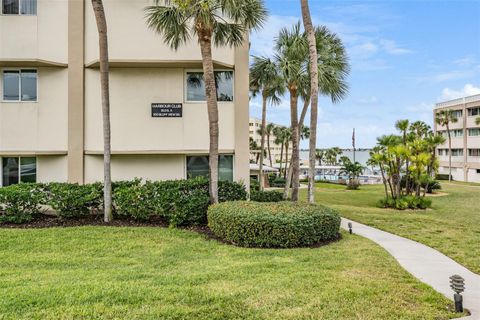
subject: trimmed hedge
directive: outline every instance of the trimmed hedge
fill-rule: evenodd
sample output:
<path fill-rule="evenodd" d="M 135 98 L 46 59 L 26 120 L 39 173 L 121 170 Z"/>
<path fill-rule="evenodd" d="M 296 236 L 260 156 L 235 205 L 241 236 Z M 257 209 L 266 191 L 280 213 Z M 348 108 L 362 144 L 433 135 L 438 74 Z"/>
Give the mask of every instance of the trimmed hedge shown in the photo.
<path fill-rule="evenodd" d="M 114 214 L 137 220 L 147 221 L 153 217 L 164 219 L 170 226 L 201 224 L 205 224 L 209 202 L 209 182 L 207 178 L 200 177 L 195 179 L 147 182 L 143 183 L 140 179 L 129 181 L 118 181 L 112 183 L 113 206 Z M 58 216 L 65 218 L 76 218 L 87 215 L 100 213 L 103 209 L 103 184 L 97 183 L 83 185 L 66 183 L 52 183 L 48 184 L 21 184 L 0 188 L 0 223 L 5 222 L 22 223 L 30 221 L 35 214 L 39 213 L 42 205 L 50 206 L 55 210 Z M 219 202 L 225 201 L 246 200 L 247 194 L 244 185 L 235 182 L 219 181 Z"/>
<path fill-rule="evenodd" d="M 239 246 L 252 247 L 277 247 L 284 248 L 310 246 L 320 242 L 338 238 L 340 223 L 340 216 L 336 211 L 324 206 L 313 204 L 302 204 L 289 202 L 267 203 L 237 201 L 235 202 L 226 202 L 211 206 L 208 211 L 208 225 L 214 234 L 225 241 Z"/>
<path fill-rule="evenodd" d="M 252 191 L 251 194 L 250 198 L 252 201 L 261 202 L 278 202 L 283 200 L 283 193 L 279 191 Z"/>
<path fill-rule="evenodd" d="M 0 222 L 23 223 L 31 221 L 34 215 L 39 214 L 41 210 L 41 204 L 45 202 L 44 191 L 44 185 L 38 184 L 23 183 L 0 188 Z"/>
<path fill-rule="evenodd" d="M 164 219 L 171 226 L 202 224 L 206 223 L 207 210 L 209 205 L 209 183 L 207 178 L 199 177 L 194 179 L 182 180 L 159 181 L 153 182 L 147 181 L 145 184 L 120 187 L 115 190 L 113 196 L 115 209 L 115 213 L 119 215 L 128 216 L 138 220 L 148 220 L 154 216 L 158 216 Z M 244 185 L 235 182 L 219 181 L 219 188 L 218 193 L 220 202 L 227 201 L 244 200 L 248 197 Z"/>

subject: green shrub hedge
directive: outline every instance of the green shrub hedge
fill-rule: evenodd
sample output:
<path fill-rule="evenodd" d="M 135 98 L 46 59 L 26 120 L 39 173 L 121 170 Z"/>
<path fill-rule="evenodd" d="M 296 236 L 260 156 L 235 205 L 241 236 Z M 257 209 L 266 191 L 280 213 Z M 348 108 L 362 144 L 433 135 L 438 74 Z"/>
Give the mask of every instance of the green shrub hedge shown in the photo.
<path fill-rule="evenodd" d="M 129 181 L 112 182 L 113 207 L 115 215 L 145 221 L 155 216 L 165 220 L 171 226 L 199 224 L 205 224 L 207 220 L 206 216 L 209 203 L 209 183 L 206 178 L 201 177 L 194 179 L 147 182 L 143 183 L 140 179 Z M 101 212 L 103 208 L 103 185 L 99 183 L 87 184 L 83 185 L 66 183 L 50 183 L 48 184 L 21 184 L 0 188 L 0 222 L 9 222 L 22 223 L 31 220 L 33 215 L 39 213 L 42 204 L 52 207 L 62 218 L 75 218 Z M 235 182 L 219 181 L 219 202 L 225 201 L 246 200 L 247 194 L 244 185 Z"/>
<path fill-rule="evenodd" d="M 391 208 L 399 210 L 414 209 L 422 209 L 431 208 L 432 200 L 428 198 L 422 197 L 408 196 L 404 196 L 403 198 L 397 199 L 390 198 L 386 199 L 382 199 L 377 203 L 377 207 L 384 208 Z"/>
<path fill-rule="evenodd" d="M 141 185 L 126 186 L 115 189 L 113 197 L 116 214 L 135 218 L 141 220 L 148 220 L 154 216 L 158 216 L 166 220 L 169 225 L 174 226 L 200 224 L 206 224 L 207 209 L 209 205 L 209 183 L 207 178 L 199 177 L 194 179 L 148 182 Z M 219 181 L 219 202 L 227 201 L 246 200 L 247 194 L 244 185 L 235 182 Z"/>
<path fill-rule="evenodd" d="M 324 206 L 311 204 L 303 204 L 288 202 L 266 203 L 236 201 L 222 203 L 211 206 L 208 210 L 208 225 L 214 234 L 225 241 L 236 245 L 250 247 L 279 247 L 283 248 L 309 246 L 324 241 L 335 239 L 339 235 L 340 215 L 334 210 Z"/>
<path fill-rule="evenodd" d="M 39 184 L 30 184 L 25 183 L 23 184 L 13 185 L 6 187 L 0 188 L 0 222 L 20 223 L 24 223 L 32 220 L 33 216 L 40 213 L 42 203 L 45 203 L 44 190 L 45 185 Z"/>
<path fill-rule="evenodd" d="M 279 191 L 252 191 L 251 194 L 250 198 L 252 201 L 261 202 L 278 202 L 283 200 L 283 193 Z"/>

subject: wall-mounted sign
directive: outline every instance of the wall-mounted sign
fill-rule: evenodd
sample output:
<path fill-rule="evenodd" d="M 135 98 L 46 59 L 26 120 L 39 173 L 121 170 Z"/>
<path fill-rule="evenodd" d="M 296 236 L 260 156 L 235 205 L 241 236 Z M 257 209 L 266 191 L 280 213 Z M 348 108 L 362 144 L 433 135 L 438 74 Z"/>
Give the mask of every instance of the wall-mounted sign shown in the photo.
<path fill-rule="evenodd" d="M 152 103 L 151 105 L 151 109 L 152 117 L 182 117 L 182 104 L 180 103 Z"/>

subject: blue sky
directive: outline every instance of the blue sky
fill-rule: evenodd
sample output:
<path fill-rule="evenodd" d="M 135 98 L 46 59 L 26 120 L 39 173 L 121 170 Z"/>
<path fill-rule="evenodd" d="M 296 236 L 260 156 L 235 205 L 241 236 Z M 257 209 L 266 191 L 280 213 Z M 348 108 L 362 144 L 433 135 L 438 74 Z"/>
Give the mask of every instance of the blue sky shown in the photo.
<path fill-rule="evenodd" d="M 351 147 L 352 127 L 357 129 L 357 147 L 373 147 L 377 137 L 394 131 L 393 124 L 399 119 L 422 120 L 432 124 L 432 108 L 436 102 L 474 94 L 480 94 L 480 0 L 443 0 L 415 1 L 411 0 L 369 1 L 330 1 L 310 0 L 310 7 L 314 23 L 325 25 L 341 37 L 347 49 L 351 66 L 349 81 L 350 88 L 348 96 L 340 103 L 332 104 L 328 98 L 321 98 L 319 108 L 319 129 L 317 141 L 318 147 Z M 251 54 L 270 56 L 273 52 L 273 41 L 281 27 L 290 26 L 300 19 L 300 0 L 269 0 L 265 2 L 271 15 L 263 29 L 251 35 Z M 287 126 L 290 122 L 288 97 L 284 96 L 281 106 L 268 106 L 267 120 Z M 259 118 L 261 114 L 261 102 L 256 98 L 250 102 L 250 115 Z M 301 147 L 306 148 L 309 142 L 303 141 Z"/>

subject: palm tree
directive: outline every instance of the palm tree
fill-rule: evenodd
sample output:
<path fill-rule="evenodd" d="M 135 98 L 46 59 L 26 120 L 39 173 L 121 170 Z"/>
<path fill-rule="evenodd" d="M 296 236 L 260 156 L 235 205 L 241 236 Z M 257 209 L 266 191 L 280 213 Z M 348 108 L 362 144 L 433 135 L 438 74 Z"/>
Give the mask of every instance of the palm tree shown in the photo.
<path fill-rule="evenodd" d="M 395 127 L 402 135 L 402 141 L 404 146 L 407 147 L 407 132 L 409 128 L 410 124 L 409 120 L 407 119 L 403 119 L 405 120 L 400 120 L 396 121 L 395 126 Z M 406 194 L 408 195 L 410 192 L 410 179 L 409 164 L 409 160 L 407 157 L 405 166 L 406 182 Z"/>
<path fill-rule="evenodd" d="M 308 41 L 309 55 L 310 83 L 311 92 L 310 95 L 311 102 L 310 115 L 310 124 L 311 132 L 309 144 L 309 159 L 308 182 L 308 201 L 313 204 L 314 200 L 315 165 L 316 155 L 316 133 L 318 117 L 318 62 L 317 47 L 315 33 L 309 9 L 308 0 L 301 0 L 301 6 L 303 23 L 306 35 Z"/>
<path fill-rule="evenodd" d="M 104 147 L 104 221 L 109 223 L 112 219 L 112 208 L 111 173 L 111 139 L 110 116 L 109 83 L 109 68 L 108 47 L 107 26 L 104 8 L 102 0 L 92 0 L 92 4 L 96 21 L 99 38 L 99 51 L 100 73 L 102 108 L 103 129 Z"/>
<path fill-rule="evenodd" d="M 253 62 L 250 68 L 250 90 L 253 96 L 261 93 L 262 99 L 262 119 L 260 131 L 261 137 L 261 150 L 265 148 L 266 119 L 267 103 L 269 100 L 271 104 L 278 105 L 281 101 L 278 95 L 283 95 L 285 89 L 282 84 L 283 80 L 281 79 L 276 65 L 269 58 L 263 57 L 259 57 L 253 56 Z M 260 159 L 259 187 L 262 191 L 264 187 L 263 172 L 263 166 L 264 160 L 261 152 Z"/>
<path fill-rule="evenodd" d="M 216 0 L 207 1 L 203 0 L 156 0 L 156 4 L 146 8 L 147 25 L 163 36 L 165 42 L 175 50 L 189 41 L 192 35 L 197 37 L 201 53 L 208 113 L 210 141 L 209 154 L 210 180 L 209 185 L 210 203 L 218 203 L 218 142 L 219 136 L 217 94 L 212 56 L 212 42 L 217 46 L 240 46 L 245 40 L 249 30 L 259 28 L 265 20 L 267 13 L 262 0 L 238 0 L 234 1 Z"/>
<path fill-rule="evenodd" d="M 445 126 L 446 128 L 447 133 L 448 137 L 448 143 L 449 163 L 449 183 L 451 180 L 451 139 L 450 124 L 455 123 L 459 120 L 458 119 L 454 111 L 450 109 L 440 110 L 436 115 L 436 116 L 435 120 L 438 125 Z"/>
<path fill-rule="evenodd" d="M 364 168 L 361 164 L 357 162 L 353 162 L 347 157 L 342 157 L 343 159 L 342 163 L 343 163 L 341 168 L 340 170 L 340 174 L 345 174 L 347 175 L 349 180 L 348 185 L 348 189 L 358 189 L 359 184 L 358 179 Z"/>
<path fill-rule="evenodd" d="M 286 126 L 284 129 L 284 133 L 283 138 L 284 136 L 285 155 L 285 166 L 286 166 L 284 170 L 284 177 L 286 180 L 288 167 L 288 152 L 290 143 L 292 140 L 292 132 L 291 128 L 286 128 Z M 292 156 L 293 158 L 293 153 Z"/>
<path fill-rule="evenodd" d="M 298 105 L 299 89 L 305 81 L 306 68 L 305 59 L 307 52 L 306 40 L 300 30 L 300 24 L 298 23 L 290 30 L 282 28 L 276 41 L 276 59 L 286 86 L 290 96 L 291 135 L 292 145 L 292 186 L 291 201 L 298 201 L 299 179 L 299 136 L 298 113 Z"/>
<path fill-rule="evenodd" d="M 322 162 L 325 158 L 325 151 L 321 149 L 316 149 L 316 161 L 317 159 L 320 167 L 322 164 Z"/>
<path fill-rule="evenodd" d="M 307 24 L 305 24 L 309 47 L 309 57 L 310 55 L 309 72 L 311 77 L 312 95 L 310 126 L 311 133 L 309 147 L 310 151 L 309 158 L 309 178 L 308 201 L 314 203 L 314 191 L 313 193 L 315 174 L 315 155 L 317 126 L 318 92 L 323 95 L 329 96 L 333 103 L 339 102 L 348 93 L 348 86 L 345 80 L 348 74 L 350 69 L 345 48 L 340 38 L 334 33 L 330 31 L 324 26 L 316 27 L 314 32 L 315 42 L 311 40 L 311 32 L 307 28 Z M 317 64 L 312 59 L 314 56 L 312 45 L 316 45 L 316 52 Z M 314 74 L 318 74 L 318 81 L 314 82 Z M 303 3 L 307 0 L 302 0 L 302 14 L 304 17 L 303 10 Z M 317 66 L 318 70 L 312 70 Z M 319 91 L 314 92 L 315 88 Z"/>
<path fill-rule="evenodd" d="M 302 140 L 309 139 L 311 135 L 311 130 L 310 128 L 306 126 L 302 126 L 300 132 L 300 140 Z"/>
<path fill-rule="evenodd" d="M 273 130 L 275 137 L 274 143 L 277 145 L 281 145 L 280 152 L 280 163 L 279 172 L 281 176 L 282 168 L 283 157 L 284 143 L 284 127 L 279 126 L 275 126 Z"/>
<path fill-rule="evenodd" d="M 268 123 L 265 129 L 265 132 L 267 140 L 267 145 L 268 155 L 271 168 L 273 166 L 273 162 L 271 154 L 270 138 L 273 134 L 274 136 L 274 131 L 275 125 L 272 123 Z"/>
<path fill-rule="evenodd" d="M 385 175 L 385 169 L 384 165 L 387 161 L 387 157 L 385 155 L 385 148 L 381 146 L 375 146 L 370 153 L 370 158 L 367 162 L 368 165 L 374 166 L 378 166 L 380 169 L 383 185 L 384 183 L 384 189 L 386 197 L 387 200 L 388 198 L 387 179 Z"/>

